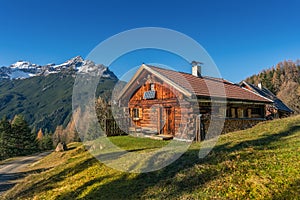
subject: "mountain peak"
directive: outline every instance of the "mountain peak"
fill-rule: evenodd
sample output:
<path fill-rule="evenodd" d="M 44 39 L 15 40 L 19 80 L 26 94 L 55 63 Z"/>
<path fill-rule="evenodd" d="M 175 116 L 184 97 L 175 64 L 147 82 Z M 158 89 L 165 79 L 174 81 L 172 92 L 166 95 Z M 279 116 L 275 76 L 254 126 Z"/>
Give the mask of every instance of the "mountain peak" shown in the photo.
<path fill-rule="evenodd" d="M 81 63 L 85 60 L 80 56 L 76 56 L 76 57 L 70 59 L 65 63 L 72 64 Z"/>
<path fill-rule="evenodd" d="M 37 67 L 35 66 L 37 65 L 30 63 L 32 62 L 24 61 L 17 61 L 17 62 L 11 65 L 10 68 L 15 69 L 29 69 Z"/>
<path fill-rule="evenodd" d="M 75 68 L 73 69 L 77 69 L 80 68 L 83 64 L 84 60 L 81 56 L 77 56 L 73 58 L 72 58 L 61 64 L 53 66 L 53 68 L 65 69 L 71 67 Z"/>
<path fill-rule="evenodd" d="M 27 61 L 19 61 L 13 64 L 8 67 L 0 67 L 0 79 L 24 79 L 29 78 L 35 76 L 46 76 L 50 74 L 71 71 L 75 71 L 80 73 L 84 73 L 101 74 L 105 77 L 116 77 L 112 72 L 109 72 L 108 68 L 101 64 L 96 64 L 92 61 L 88 60 L 85 60 L 79 55 L 68 60 L 61 64 L 56 65 L 54 64 L 49 64 L 41 66 L 42 65 L 37 65 Z"/>

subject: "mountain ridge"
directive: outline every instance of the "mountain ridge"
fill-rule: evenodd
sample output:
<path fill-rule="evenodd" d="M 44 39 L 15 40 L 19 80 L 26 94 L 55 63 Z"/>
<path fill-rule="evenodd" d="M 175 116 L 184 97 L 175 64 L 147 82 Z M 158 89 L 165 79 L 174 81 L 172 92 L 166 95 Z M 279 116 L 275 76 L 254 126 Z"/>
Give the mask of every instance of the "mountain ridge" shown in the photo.
<path fill-rule="evenodd" d="M 96 96 L 101 96 L 110 97 L 113 88 L 118 79 L 112 71 L 107 67 L 82 58 L 78 56 L 58 65 L 51 64 L 51 66 L 55 71 L 55 73 L 47 73 L 48 68 L 44 66 L 44 68 L 34 65 L 20 62 L 5 69 L 17 70 L 24 73 L 29 73 L 36 72 L 37 75 L 23 78 L 4 78 L 0 79 L 0 117 L 7 116 L 10 120 L 17 114 L 22 114 L 31 126 L 36 128 L 37 130 L 41 128 L 44 130 L 46 129 L 53 132 L 58 125 L 62 125 L 65 127 L 69 122 L 72 112 L 72 97 L 74 81 L 77 74 L 86 73 L 92 73 L 97 72 L 97 75 L 101 75 L 96 93 Z M 44 70 L 38 72 L 39 69 Z"/>
<path fill-rule="evenodd" d="M 101 64 L 96 64 L 92 61 L 88 60 L 84 60 L 81 56 L 77 56 L 70 59 L 60 64 L 54 64 L 54 63 L 43 65 L 34 64 L 28 61 L 23 61 L 21 60 L 14 63 L 9 66 L 0 67 L 0 80 L 7 79 L 12 79 L 10 80 L 19 79 L 23 79 L 30 78 L 36 76 L 46 76 L 50 74 L 59 73 L 68 70 L 73 70 L 79 73 L 88 73 L 94 70 L 98 70 L 103 73 L 104 76 L 116 76 L 109 71 L 107 67 Z"/>

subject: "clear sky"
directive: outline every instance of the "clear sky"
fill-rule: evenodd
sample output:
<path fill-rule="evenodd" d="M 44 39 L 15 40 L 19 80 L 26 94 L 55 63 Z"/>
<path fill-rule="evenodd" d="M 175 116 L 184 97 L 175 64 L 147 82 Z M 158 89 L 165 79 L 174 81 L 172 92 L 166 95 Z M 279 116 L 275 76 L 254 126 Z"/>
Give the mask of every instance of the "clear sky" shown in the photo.
<path fill-rule="evenodd" d="M 60 63 L 77 55 L 87 56 L 90 51 L 98 44 L 109 37 L 125 30 L 141 27 L 162 27 L 172 29 L 184 33 L 197 41 L 206 49 L 217 65 L 223 77 L 234 82 L 238 82 L 248 76 L 270 67 L 283 60 L 295 60 L 300 57 L 300 1 L 254 0 L 196 0 L 192 1 L 188 0 L 177 1 L 173 0 L 154 0 L 148 1 L 140 0 L 136 1 L 124 0 L 100 0 L 96 1 L 80 0 L 0 0 L 0 66 L 7 66 L 19 60 L 27 60 L 37 64 Z"/>

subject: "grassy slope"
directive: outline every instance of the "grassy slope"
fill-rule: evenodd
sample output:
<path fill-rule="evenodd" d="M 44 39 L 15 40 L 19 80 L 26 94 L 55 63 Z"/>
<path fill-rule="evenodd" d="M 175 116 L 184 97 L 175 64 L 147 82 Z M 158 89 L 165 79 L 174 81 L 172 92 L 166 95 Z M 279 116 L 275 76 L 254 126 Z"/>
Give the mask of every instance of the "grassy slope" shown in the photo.
<path fill-rule="evenodd" d="M 300 198 L 300 116 L 262 123 L 251 129 L 227 134 L 221 136 L 218 143 L 210 154 L 204 159 L 198 159 L 199 144 L 193 144 L 187 153 L 168 167 L 155 172 L 144 174 L 132 174 L 120 172 L 109 168 L 100 163 L 88 154 L 78 142 L 71 145 L 72 149 L 67 152 L 52 154 L 33 166 L 29 170 L 48 169 L 40 174 L 33 174 L 26 178 L 23 183 L 19 184 L 6 194 L 6 198 L 37 199 L 129 199 L 172 199 L 176 198 L 185 199 L 285 199 Z M 153 147 L 164 145 L 161 141 L 155 141 L 124 136 L 111 138 L 114 143 L 126 146 L 126 149 L 134 149 L 138 146 Z"/>

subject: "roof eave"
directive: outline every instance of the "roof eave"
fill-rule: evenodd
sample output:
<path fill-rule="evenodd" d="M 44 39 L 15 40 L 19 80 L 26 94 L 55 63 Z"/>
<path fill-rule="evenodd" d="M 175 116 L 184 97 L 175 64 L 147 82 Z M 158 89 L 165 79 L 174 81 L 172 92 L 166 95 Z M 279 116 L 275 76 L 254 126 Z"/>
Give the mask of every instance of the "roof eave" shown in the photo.
<path fill-rule="evenodd" d="M 157 72 L 149 67 L 145 64 L 142 64 L 141 66 L 129 82 L 127 83 L 118 96 L 118 98 L 116 99 L 120 100 L 124 94 L 125 94 L 128 89 L 134 82 L 136 80 L 143 70 L 147 70 L 149 72 L 153 74 L 173 87 L 179 91 L 183 94 L 188 97 L 192 97 L 193 95 L 193 94 L 184 88 L 175 83 L 166 77 Z"/>
<path fill-rule="evenodd" d="M 192 97 L 194 95 L 191 92 L 177 84 L 173 82 L 173 81 L 166 77 L 162 75 L 158 72 L 154 70 L 147 66 L 148 65 L 143 64 L 145 69 L 147 70 L 159 78 L 167 83 L 171 86 L 178 90 L 179 91 L 183 94 L 188 97 Z"/>

